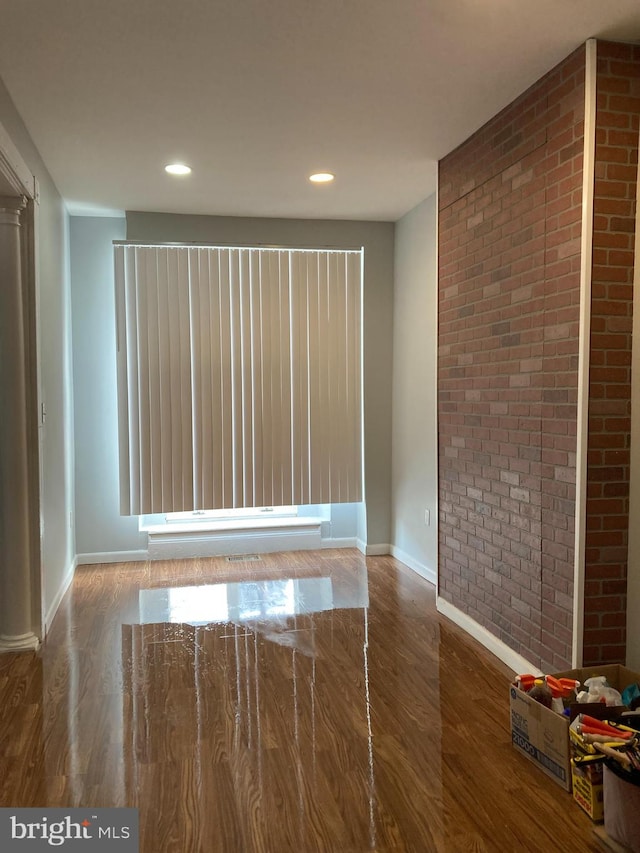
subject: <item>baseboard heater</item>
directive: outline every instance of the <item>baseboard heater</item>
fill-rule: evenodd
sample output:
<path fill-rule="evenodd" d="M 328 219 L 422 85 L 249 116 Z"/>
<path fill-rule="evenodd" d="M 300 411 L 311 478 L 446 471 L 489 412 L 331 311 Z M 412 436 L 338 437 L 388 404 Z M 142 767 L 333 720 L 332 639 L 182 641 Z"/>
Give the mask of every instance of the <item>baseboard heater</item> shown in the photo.
<path fill-rule="evenodd" d="M 172 524 L 153 526 L 148 529 L 149 542 L 148 547 L 149 559 L 170 559 L 264 553 L 284 551 L 321 549 L 322 545 L 322 519 L 298 517 L 277 519 L 273 518 L 248 521 L 237 521 L 184 524 Z"/>

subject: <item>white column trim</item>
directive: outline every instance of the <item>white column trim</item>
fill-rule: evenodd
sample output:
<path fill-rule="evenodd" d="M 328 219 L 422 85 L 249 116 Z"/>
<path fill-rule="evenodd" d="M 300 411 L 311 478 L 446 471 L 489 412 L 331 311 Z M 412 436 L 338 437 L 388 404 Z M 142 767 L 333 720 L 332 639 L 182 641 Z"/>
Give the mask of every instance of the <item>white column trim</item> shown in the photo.
<path fill-rule="evenodd" d="M 31 631 L 25 634 L 16 636 L 10 636 L 0 635 L 0 653 L 10 652 L 33 651 L 37 650 L 40 645 L 40 641 Z"/>
<path fill-rule="evenodd" d="M 434 365 L 434 375 L 435 403 L 433 411 L 433 425 L 435 440 L 434 450 L 435 460 L 436 490 L 435 496 L 436 500 L 432 515 L 432 525 L 435 521 L 435 550 L 434 583 L 437 597 L 439 595 L 440 581 L 439 569 L 440 565 L 440 517 L 439 510 L 440 488 L 439 409 L 439 337 L 437 324 L 434 345 L 435 356 Z M 435 310 L 439 320 L 439 189 L 440 185 L 439 174 L 439 161 L 437 167 L 438 171 L 435 194 Z"/>
<path fill-rule="evenodd" d="M 27 199 L 37 203 L 38 199 L 38 187 L 37 180 L 28 167 L 4 126 L 0 122 L 0 175 L 4 186 L 9 188 L 10 196 L 2 199 L 6 210 L 15 211 L 23 208 Z M 27 220 L 17 224 L 22 230 L 25 240 L 24 245 L 26 254 L 23 258 L 22 281 L 21 287 L 27 287 L 35 291 L 36 284 L 34 270 L 34 247 L 33 220 L 36 212 L 27 210 Z M 38 541 L 37 550 L 32 556 L 38 565 L 29 565 L 32 619 L 32 626 L 42 635 L 42 608 L 40 599 L 42 586 Z M 37 649 L 41 639 L 32 631 L 16 636 L 0 635 L 0 652 L 9 651 L 13 652 Z M 28 454 L 32 454 L 33 448 L 28 447 Z M 32 500 L 38 496 L 31 495 Z M 30 524 L 34 523 L 31 517 Z M 15 215 L 10 212 L 9 216 Z"/>
<path fill-rule="evenodd" d="M 572 666 L 576 668 L 582 665 L 584 619 L 585 558 L 587 475 L 588 421 L 590 348 L 593 225 L 594 201 L 597 45 L 596 39 L 589 39 L 585 46 L 585 103 L 581 249 L 579 347 L 577 417 L 574 571 L 572 650 Z"/>
<path fill-rule="evenodd" d="M 6 376 L 6 404 L 12 413 L 11 419 L 5 420 L 0 431 L 0 452 L 3 460 L 4 480 L 0 494 L 0 510 L 6 522 L 1 570 L 2 599 L 0 605 L 0 651 L 19 651 L 37 648 L 40 640 L 33 631 L 33 591 L 30 497 L 27 363 L 25 357 L 24 285 L 27 274 L 24 265 L 22 230 L 22 216 L 28 202 L 24 195 L 0 197 L 0 262 L 7 275 L 0 296 L 0 308 L 3 312 L 2 360 L 9 372 Z"/>

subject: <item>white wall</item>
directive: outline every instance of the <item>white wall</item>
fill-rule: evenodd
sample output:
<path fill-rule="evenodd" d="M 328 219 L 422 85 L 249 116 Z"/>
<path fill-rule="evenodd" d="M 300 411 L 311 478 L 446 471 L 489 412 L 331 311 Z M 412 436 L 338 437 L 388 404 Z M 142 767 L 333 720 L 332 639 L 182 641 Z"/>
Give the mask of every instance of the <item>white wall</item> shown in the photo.
<path fill-rule="evenodd" d="M 364 457 L 366 513 L 361 513 L 358 526 L 358 538 L 371 549 L 386 552 L 391 541 L 391 397 L 393 302 L 394 224 L 386 222 L 363 222 L 328 220 L 296 220 L 198 216 L 132 212 L 127 212 L 127 239 L 134 241 L 165 242 L 192 242 L 252 245 L 274 245 L 313 248 L 364 248 L 365 259 L 363 304 L 364 322 L 363 360 L 364 364 Z"/>
<path fill-rule="evenodd" d="M 43 575 L 43 603 L 45 613 L 51 609 L 70 576 L 75 552 L 71 515 L 73 508 L 73 439 L 69 276 L 68 269 L 68 219 L 63 202 L 6 89 L 0 80 L 0 120 L 29 168 L 38 180 L 40 188 L 40 202 L 37 214 L 38 222 L 37 264 L 39 277 L 40 322 L 39 361 L 41 369 L 41 391 L 47 414 L 45 425 L 39 430 L 42 450 L 41 493 L 41 555 Z"/>
<path fill-rule="evenodd" d="M 138 532 L 138 518 L 119 516 L 119 479 L 116 368 L 116 343 L 113 250 L 112 241 L 125 239 L 125 218 L 70 217 L 71 295 L 72 299 L 76 509 L 76 550 L 82 560 L 85 556 L 147 550 L 147 536 Z"/>
<path fill-rule="evenodd" d="M 436 256 L 436 196 L 432 195 L 407 214 L 396 224 L 393 347 L 392 508 L 392 534 L 393 554 L 434 583 L 437 575 L 437 405 L 436 392 L 437 370 L 437 279 Z M 425 525 L 425 509 L 430 511 L 430 526 Z"/>

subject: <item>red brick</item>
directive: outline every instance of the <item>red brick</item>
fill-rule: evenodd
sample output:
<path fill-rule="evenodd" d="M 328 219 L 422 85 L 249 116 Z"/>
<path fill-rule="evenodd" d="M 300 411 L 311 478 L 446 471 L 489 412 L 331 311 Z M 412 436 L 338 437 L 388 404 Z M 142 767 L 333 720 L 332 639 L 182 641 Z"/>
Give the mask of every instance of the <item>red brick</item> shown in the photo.
<path fill-rule="evenodd" d="M 531 662 L 570 661 L 571 647 L 576 434 L 580 277 L 584 50 L 579 49 L 440 163 L 440 389 L 440 483 L 441 507 L 449 504 L 464 512 L 441 540 L 440 579 L 450 600 L 498 636 L 507 636 Z M 640 51 L 599 42 L 598 96 L 592 285 L 591 375 L 588 446 L 588 494 L 587 579 L 585 586 L 585 655 L 600 660 L 620 654 L 624 631 L 629 452 L 630 354 L 637 117 L 618 111 L 636 100 L 630 80 L 640 66 Z M 553 506 L 553 521 L 547 519 L 541 535 L 529 527 Z M 531 579 L 544 580 L 541 599 L 532 594 Z M 520 362 L 539 359 L 536 370 L 520 370 Z M 504 579 L 495 591 L 486 571 Z M 523 450 L 537 451 L 538 457 L 524 457 Z M 463 231 L 471 218 L 474 231 Z M 598 612 L 604 598 L 608 609 Z"/>
<path fill-rule="evenodd" d="M 618 130 L 610 127 L 606 132 L 606 137 L 608 144 L 616 146 L 627 146 L 632 148 L 638 145 L 638 135 L 630 131 Z"/>
<path fill-rule="evenodd" d="M 612 128 L 625 129 L 631 127 L 631 118 L 629 112 L 614 112 L 602 110 L 598 110 L 597 116 L 601 126 Z"/>
<path fill-rule="evenodd" d="M 640 97 L 633 97 L 621 95 L 611 95 L 609 98 L 608 106 L 610 110 L 621 113 L 625 113 L 631 115 L 640 113 Z"/>
<path fill-rule="evenodd" d="M 595 180 L 595 194 L 600 198 L 611 198 L 624 199 L 629 197 L 629 185 L 624 181 Z"/>
<path fill-rule="evenodd" d="M 627 147 L 614 147 L 603 145 L 601 145 L 596 147 L 596 160 L 600 162 L 626 164 L 629 162 L 629 155 Z"/>
<path fill-rule="evenodd" d="M 630 60 L 634 55 L 634 45 L 618 42 L 598 41 L 598 57 L 601 59 L 607 59 Z"/>
<path fill-rule="evenodd" d="M 610 77 L 605 77 L 598 80 L 597 87 L 599 92 L 613 92 L 617 94 L 629 94 L 631 85 L 630 80 L 622 78 Z"/>
<path fill-rule="evenodd" d="M 629 165 L 618 163 L 610 163 L 606 165 L 605 176 L 608 180 L 615 181 L 625 181 L 635 186 L 638 170 L 636 165 Z"/>
<path fill-rule="evenodd" d="M 604 198 L 596 198 L 594 201 L 594 208 L 596 214 L 620 216 L 621 217 L 629 217 L 633 216 L 633 212 L 634 206 L 632 201 L 628 200 Z"/>

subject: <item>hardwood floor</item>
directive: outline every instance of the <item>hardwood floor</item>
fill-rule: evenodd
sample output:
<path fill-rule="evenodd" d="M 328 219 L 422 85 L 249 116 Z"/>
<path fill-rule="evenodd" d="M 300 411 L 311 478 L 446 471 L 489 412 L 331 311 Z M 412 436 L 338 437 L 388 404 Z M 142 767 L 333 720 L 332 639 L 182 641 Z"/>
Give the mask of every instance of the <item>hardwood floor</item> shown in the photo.
<path fill-rule="evenodd" d="M 365 558 L 354 550 L 267 555 L 254 562 L 228 562 L 225 558 L 80 567 L 41 652 L 0 656 L 0 806 L 129 806 L 139 808 L 142 853 L 334 853 L 370 851 L 583 851 L 598 851 L 591 822 L 567 794 L 511 748 L 508 712 L 508 684 L 511 673 L 452 623 L 436 614 L 434 588 L 391 557 Z"/>

